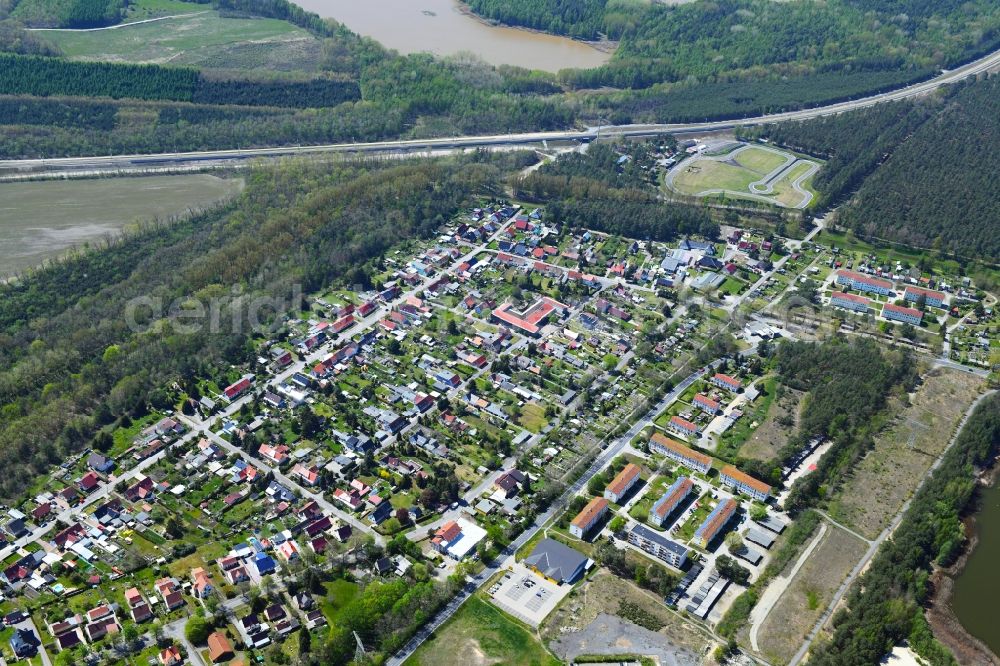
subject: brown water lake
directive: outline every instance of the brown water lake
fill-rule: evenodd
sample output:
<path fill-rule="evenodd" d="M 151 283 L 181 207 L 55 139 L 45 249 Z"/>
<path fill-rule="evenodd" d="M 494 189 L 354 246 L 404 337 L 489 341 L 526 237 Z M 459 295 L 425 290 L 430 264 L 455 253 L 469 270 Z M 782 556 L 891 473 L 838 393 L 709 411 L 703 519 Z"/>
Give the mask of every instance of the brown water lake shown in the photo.
<path fill-rule="evenodd" d="M 441 56 L 470 51 L 493 65 L 507 64 L 554 72 L 566 68 L 591 68 L 606 62 L 610 55 L 585 43 L 566 38 L 525 30 L 490 25 L 462 11 L 457 0 L 292 0 L 298 5 L 325 18 L 333 18 L 359 34 L 373 38 L 385 46 L 406 53 L 428 52 Z"/>

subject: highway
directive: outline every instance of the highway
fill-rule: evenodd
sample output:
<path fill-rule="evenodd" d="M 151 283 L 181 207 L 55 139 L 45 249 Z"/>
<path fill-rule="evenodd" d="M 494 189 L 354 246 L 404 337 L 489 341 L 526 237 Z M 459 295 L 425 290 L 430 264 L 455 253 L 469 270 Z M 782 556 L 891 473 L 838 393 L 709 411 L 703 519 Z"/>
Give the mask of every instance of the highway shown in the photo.
<path fill-rule="evenodd" d="M 186 170 L 240 165 L 257 159 L 344 153 L 395 153 L 462 150 L 483 147 L 497 149 L 549 142 L 585 142 L 595 140 L 601 135 L 608 137 L 648 137 L 660 135 L 708 132 L 764 123 L 810 119 L 869 107 L 881 103 L 920 96 L 968 77 L 1000 69 L 1000 50 L 952 70 L 946 71 L 929 80 L 894 90 L 866 97 L 813 108 L 739 119 L 692 123 L 633 125 L 610 125 L 574 130 L 391 141 L 167 153 L 140 155 L 99 156 L 16 160 L 0 160 L 0 178 L 12 179 L 43 175 L 54 176 L 87 175 L 165 170 Z"/>

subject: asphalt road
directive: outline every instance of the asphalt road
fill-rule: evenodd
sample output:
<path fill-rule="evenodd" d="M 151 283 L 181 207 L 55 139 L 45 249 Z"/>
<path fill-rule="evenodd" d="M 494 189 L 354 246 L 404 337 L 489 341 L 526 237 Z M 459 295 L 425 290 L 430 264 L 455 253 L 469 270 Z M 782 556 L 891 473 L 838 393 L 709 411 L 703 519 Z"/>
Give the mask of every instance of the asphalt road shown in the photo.
<path fill-rule="evenodd" d="M 923 95 L 945 85 L 1000 67 L 1000 50 L 923 82 L 863 98 L 813 108 L 740 119 L 695 123 L 602 126 L 581 131 L 559 131 L 479 136 L 467 136 L 427 139 L 245 149 L 133 155 L 14 160 L 0 160 L 0 177 L 15 177 L 33 172 L 51 175 L 108 172 L 134 172 L 159 169 L 189 169 L 193 167 L 231 166 L 257 159 L 335 153 L 398 152 L 513 146 L 553 141 L 592 141 L 602 134 L 607 137 L 644 137 L 668 134 L 707 132 L 763 123 L 810 119 L 868 107 L 881 103 Z"/>
<path fill-rule="evenodd" d="M 605 468 L 626 446 L 668 406 L 673 402 L 704 373 L 705 368 L 699 368 L 670 391 L 626 432 L 606 448 L 576 482 L 567 488 L 561 496 L 543 513 L 537 516 L 533 525 L 510 544 L 493 563 L 489 564 L 477 575 L 471 578 L 459 593 L 395 655 L 386 662 L 387 666 L 401 666 L 416 650 L 426 640 L 453 615 L 474 592 L 511 563 L 517 551 L 535 536 L 539 530 L 563 510 L 573 497 L 579 493 L 595 475 Z M 717 361 L 710 367 L 715 367 Z"/>

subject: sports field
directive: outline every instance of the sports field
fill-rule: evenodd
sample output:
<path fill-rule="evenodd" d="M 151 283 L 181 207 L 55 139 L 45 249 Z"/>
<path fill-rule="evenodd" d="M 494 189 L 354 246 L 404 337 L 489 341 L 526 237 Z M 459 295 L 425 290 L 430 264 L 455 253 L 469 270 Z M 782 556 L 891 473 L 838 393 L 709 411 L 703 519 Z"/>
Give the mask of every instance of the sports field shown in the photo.
<path fill-rule="evenodd" d="M 820 165 L 816 161 L 799 159 L 796 155 L 768 146 L 738 144 L 735 149 L 718 153 L 709 153 L 684 160 L 667 174 L 666 183 L 668 188 L 683 195 L 700 197 L 717 196 L 752 199 L 790 208 L 803 208 L 808 206 L 815 194 L 811 187 L 812 176 Z"/>
<path fill-rule="evenodd" d="M 80 247 L 117 234 L 129 224 L 140 220 L 163 219 L 208 206 L 232 196 L 241 190 L 243 181 L 200 174 L 191 175 L 91 180 L 50 181 L 0 184 L 0 238 L 0 277 L 17 273 L 63 253 L 73 247 Z"/>
<path fill-rule="evenodd" d="M 131 8 L 124 23 L 109 29 L 89 30 L 39 30 L 33 34 L 52 43 L 70 59 L 167 64 L 229 69 L 314 70 L 321 56 L 322 47 L 319 40 L 305 31 L 285 21 L 261 18 L 224 18 L 209 5 L 181 2 L 177 0 L 139 0 Z"/>

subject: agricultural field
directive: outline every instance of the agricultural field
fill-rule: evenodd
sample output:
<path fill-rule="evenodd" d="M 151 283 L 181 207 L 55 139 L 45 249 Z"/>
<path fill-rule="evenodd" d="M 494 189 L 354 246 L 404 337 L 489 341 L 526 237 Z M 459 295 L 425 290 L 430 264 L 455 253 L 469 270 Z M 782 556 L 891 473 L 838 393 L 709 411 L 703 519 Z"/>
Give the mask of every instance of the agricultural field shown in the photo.
<path fill-rule="evenodd" d="M 321 54 L 321 42 L 305 31 L 283 20 L 260 18 L 225 18 L 207 5 L 179 2 L 175 0 L 139 0 L 125 23 L 106 29 L 82 30 L 39 30 L 35 34 L 52 43 L 69 59 L 131 62 L 197 66 L 205 68 L 234 69 L 256 69 L 314 71 Z"/>
<path fill-rule="evenodd" d="M 502 664 L 514 666 L 554 666 L 561 663 L 547 651 L 527 629 L 479 597 L 474 595 L 459 610 L 430 640 L 424 643 L 411 658 L 406 661 L 407 666 L 435 666 L 439 664 L 455 663 L 456 656 L 461 654 L 461 662 L 468 666 L 484 666 L 492 664 Z"/>
<path fill-rule="evenodd" d="M 956 370 L 937 368 L 928 373 L 923 384 L 910 397 L 909 406 L 901 407 L 897 417 L 890 427 L 876 439 L 875 446 L 856 467 L 851 477 L 832 500 L 829 509 L 831 516 L 872 539 L 888 524 L 950 440 L 955 427 L 982 387 L 983 381 L 980 377 Z"/>
<path fill-rule="evenodd" d="M 791 580 L 758 630 L 758 646 L 762 654 L 773 663 L 787 663 L 798 648 L 806 634 L 829 604 L 837 589 L 863 555 L 867 547 L 866 543 L 842 529 L 828 526 L 826 533 Z M 795 566 L 797 559 L 788 564 L 789 569 Z M 781 584 L 778 579 L 773 584 Z"/>
<path fill-rule="evenodd" d="M 790 208 L 807 208 L 816 193 L 811 187 L 812 177 L 820 166 L 818 162 L 799 158 L 794 154 L 774 148 L 756 145 L 738 144 L 730 151 L 729 146 L 717 153 L 708 152 L 681 162 L 667 174 L 665 183 L 668 188 L 683 195 L 699 197 L 718 196 L 752 199 Z"/>
<path fill-rule="evenodd" d="M 117 234 L 128 225 L 143 220 L 163 219 L 213 205 L 235 195 L 243 189 L 243 179 L 226 179 L 204 174 L 192 175 L 17 183 L 0 184 L 0 232 L 5 240 L 0 247 L 0 276 L 16 274 L 76 247 L 82 247 Z"/>

